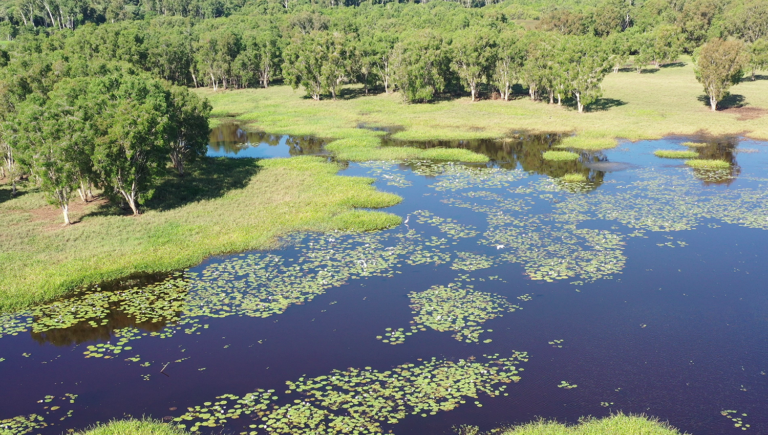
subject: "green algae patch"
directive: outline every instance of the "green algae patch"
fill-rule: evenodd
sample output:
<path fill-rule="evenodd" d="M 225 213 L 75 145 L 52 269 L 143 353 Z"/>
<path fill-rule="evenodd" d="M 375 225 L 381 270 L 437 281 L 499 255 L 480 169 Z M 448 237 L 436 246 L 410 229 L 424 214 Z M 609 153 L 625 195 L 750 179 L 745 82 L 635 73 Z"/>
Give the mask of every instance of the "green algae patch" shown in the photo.
<path fill-rule="evenodd" d="M 556 161 L 574 161 L 579 159 L 579 154 L 573 152 L 567 151 L 547 151 L 543 153 L 543 157 L 545 160 Z"/>
<path fill-rule="evenodd" d="M 685 163 L 688 166 L 695 169 L 706 170 L 728 170 L 731 166 L 729 162 L 721 160 L 691 159 L 693 160 L 686 160 Z"/>
<path fill-rule="evenodd" d="M 193 265 L 212 255 L 279 246 L 278 238 L 293 231 L 368 231 L 389 228 L 400 224 L 400 218 L 386 213 L 357 210 L 388 207 L 400 202 L 402 197 L 376 190 L 370 178 L 337 176 L 340 165 L 326 162 L 323 158 L 302 156 L 284 159 L 257 160 L 245 159 L 206 158 L 190 166 L 188 175 L 182 179 L 170 172 L 159 183 L 154 195 L 145 205 L 140 216 L 130 217 L 100 201 L 85 204 L 74 200 L 72 205 L 74 225 L 63 227 L 59 225 L 59 215 L 54 208 L 46 203 L 43 193 L 28 185 L 22 186 L 23 194 L 0 203 L 0 225 L 6 229 L 0 241 L 0 312 L 16 310 L 62 296 L 80 286 L 118 279 L 135 274 L 176 270 Z M 9 190 L 10 186 L 0 184 L 0 189 Z"/>
<path fill-rule="evenodd" d="M 654 155 L 661 158 L 676 159 L 694 159 L 698 157 L 698 153 L 694 151 L 686 150 L 655 150 Z"/>

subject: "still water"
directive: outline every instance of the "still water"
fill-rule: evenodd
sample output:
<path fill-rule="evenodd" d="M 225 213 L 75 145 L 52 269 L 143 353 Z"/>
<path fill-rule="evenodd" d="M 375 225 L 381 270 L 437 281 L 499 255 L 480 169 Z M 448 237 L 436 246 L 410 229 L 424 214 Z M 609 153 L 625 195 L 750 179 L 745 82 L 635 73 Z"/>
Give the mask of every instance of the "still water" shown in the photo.
<path fill-rule="evenodd" d="M 217 257 L 168 278 L 84 294 L 13 316 L 0 317 L 1 420 L 15 432 L 53 434 L 128 415 L 174 420 L 205 433 L 344 433 L 448 434 L 459 424 L 478 425 L 483 430 L 542 417 L 575 423 L 581 415 L 605 416 L 617 411 L 650 414 L 695 434 L 768 433 L 768 302 L 765 248 L 768 244 L 768 148 L 765 143 L 734 138 L 678 138 L 622 144 L 612 150 L 582 153 L 578 162 L 546 162 L 540 155 L 560 140 L 557 135 L 522 135 L 505 140 L 410 144 L 420 146 L 462 146 L 491 156 L 489 165 L 379 162 L 347 164 L 341 175 L 374 177 L 378 189 L 402 195 L 403 203 L 386 210 L 404 217 L 403 226 L 373 234 L 310 234 L 287 236 L 285 249 Z M 322 140 L 239 133 L 231 127 L 214 132 L 208 154 L 261 157 L 322 153 Z M 731 161 L 730 171 L 694 172 L 679 161 L 654 157 L 654 149 L 683 149 L 687 140 L 704 144 L 694 149 L 703 157 Z M 560 176 L 583 173 L 586 182 L 567 183 Z M 385 137 L 385 146 L 401 145 Z"/>

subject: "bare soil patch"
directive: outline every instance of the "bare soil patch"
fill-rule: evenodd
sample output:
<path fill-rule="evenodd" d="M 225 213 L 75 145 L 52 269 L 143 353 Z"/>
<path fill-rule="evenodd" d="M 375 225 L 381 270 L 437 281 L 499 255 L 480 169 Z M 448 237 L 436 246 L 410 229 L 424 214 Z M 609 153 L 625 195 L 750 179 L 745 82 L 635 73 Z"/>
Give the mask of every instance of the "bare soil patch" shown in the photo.
<path fill-rule="evenodd" d="M 742 121 L 752 120 L 757 119 L 767 114 L 768 114 L 768 110 L 762 108 L 754 107 L 733 107 L 722 110 L 723 112 L 738 115 L 737 120 Z"/>

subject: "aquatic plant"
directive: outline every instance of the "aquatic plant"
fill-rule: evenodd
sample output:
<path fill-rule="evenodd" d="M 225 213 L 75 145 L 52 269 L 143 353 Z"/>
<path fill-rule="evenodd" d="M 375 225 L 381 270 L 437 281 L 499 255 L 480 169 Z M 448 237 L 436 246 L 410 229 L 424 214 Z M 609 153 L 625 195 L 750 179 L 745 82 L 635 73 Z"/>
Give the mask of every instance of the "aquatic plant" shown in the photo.
<path fill-rule="evenodd" d="M 185 435 L 189 433 L 173 424 L 165 423 L 159 420 L 153 420 L 148 418 L 140 419 L 113 420 L 107 423 L 95 425 L 83 431 L 77 432 L 74 435 Z"/>
<path fill-rule="evenodd" d="M 655 156 L 663 158 L 676 159 L 695 159 L 699 155 L 697 152 L 688 150 L 656 150 L 654 153 Z"/>
<path fill-rule="evenodd" d="M 551 150 L 543 153 L 542 157 L 546 160 L 555 161 L 574 161 L 579 159 L 579 154 L 573 152 L 567 151 L 551 151 Z"/>
<path fill-rule="evenodd" d="M 730 163 L 726 161 L 720 160 L 691 159 L 693 160 L 686 160 L 685 164 L 695 169 L 712 170 L 721 170 L 730 168 Z"/>
<path fill-rule="evenodd" d="M 502 435 L 585 435 L 600 434 L 623 435 L 635 435 L 639 434 L 650 435 L 682 435 L 682 433 L 668 424 L 660 421 L 656 418 L 640 415 L 624 414 L 620 412 L 601 419 L 588 417 L 580 419 L 578 424 L 569 426 L 555 421 L 547 421 L 542 419 L 529 423 L 501 429 L 498 433 Z"/>
<path fill-rule="evenodd" d="M 578 182 L 582 182 L 582 183 L 587 181 L 587 177 L 584 174 L 580 173 L 569 173 L 559 178 L 560 181 L 571 183 Z"/>
<path fill-rule="evenodd" d="M 385 371 L 376 370 L 371 367 L 336 370 L 327 375 L 310 378 L 302 377 L 295 381 L 288 381 L 286 395 L 296 399 L 284 405 L 275 404 L 278 398 L 273 390 L 258 390 L 245 396 L 223 395 L 201 406 L 189 407 L 188 412 L 174 419 L 182 428 L 191 423 L 190 431 L 197 432 L 202 426 L 215 427 L 247 414 L 259 420 L 250 429 L 262 429 L 273 434 L 313 434 L 320 433 L 331 435 L 348 433 L 367 434 L 382 434 L 384 424 L 395 424 L 409 416 L 427 416 L 454 409 L 467 401 L 467 398 L 478 398 L 480 392 L 492 397 L 504 394 L 508 384 L 519 381 L 518 363 L 527 361 L 527 353 L 514 351 L 511 357 L 503 358 L 498 355 L 485 356 L 480 360 L 473 359 L 453 361 L 435 358 L 415 364 L 404 364 Z"/>

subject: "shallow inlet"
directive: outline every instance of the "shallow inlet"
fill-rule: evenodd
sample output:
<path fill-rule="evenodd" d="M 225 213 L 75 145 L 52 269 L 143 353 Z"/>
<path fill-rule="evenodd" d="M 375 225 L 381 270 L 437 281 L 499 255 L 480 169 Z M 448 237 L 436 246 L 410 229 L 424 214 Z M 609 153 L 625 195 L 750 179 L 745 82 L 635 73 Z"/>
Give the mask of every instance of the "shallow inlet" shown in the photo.
<path fill-rule="evenodd" d="M 311 425 L 296 406 L 328 423 L 348 424 L 400 434 L 449 434 L 455 424 L 477 424 L 484 430 L 543 417 L 573 422 L 583 415 L 604 416 L 619 410 L 656 416 L 692 434 L 719 433 L 768 432 L 768 336 L 765 253 L 768 237 L 768 143 L 737 139 L 680 138 L 621 144 L 615 149 L 581 154 L 578 162 L 547 162 L 540 157 L 559 138 L 545 135 L 455 143 L 407 143 L 411 146 L 462 146 L 491 156 L 489 165 L 418 162 L 350 163 L 341 175 L 375 177 L 377 188 L 403 195 L 404 202 L 388 210 L 405 217 L 405 225 L 375 234 L 316 234 L 288 236 L 286 249 L 216 257 L 157 284 L 87 293 L 18 315 L 0 317 L 0 372 L 6 393 L 0 400 L 0 419 L 36 414 L 43 419 L 16 419 L 16 428 L 33 427 L 34 433 L 55 434 L 127 414 L 181 420 L 189 427 L 201 422 L 200 432 L 303 433 Z M 252 136 L 241 142 L 222 132 L 218 152 L 244 154 L 264 146 L 282 155 L 322 153 L 323 141 L 268 135 Z M 703 159 L 720 158 L 732 163 L 729 171 L 693 171 L 679 161 L 654 157 L 656 149 L 683 149 L 686 141 L 708 143 L 695 149 Z M 306 428 L 280 426 L 283 415 Z M 583 181 L 564 181 L 567 174 L 584 174 Z M 249 143 L 239 149 L 226 143 Z"/>

